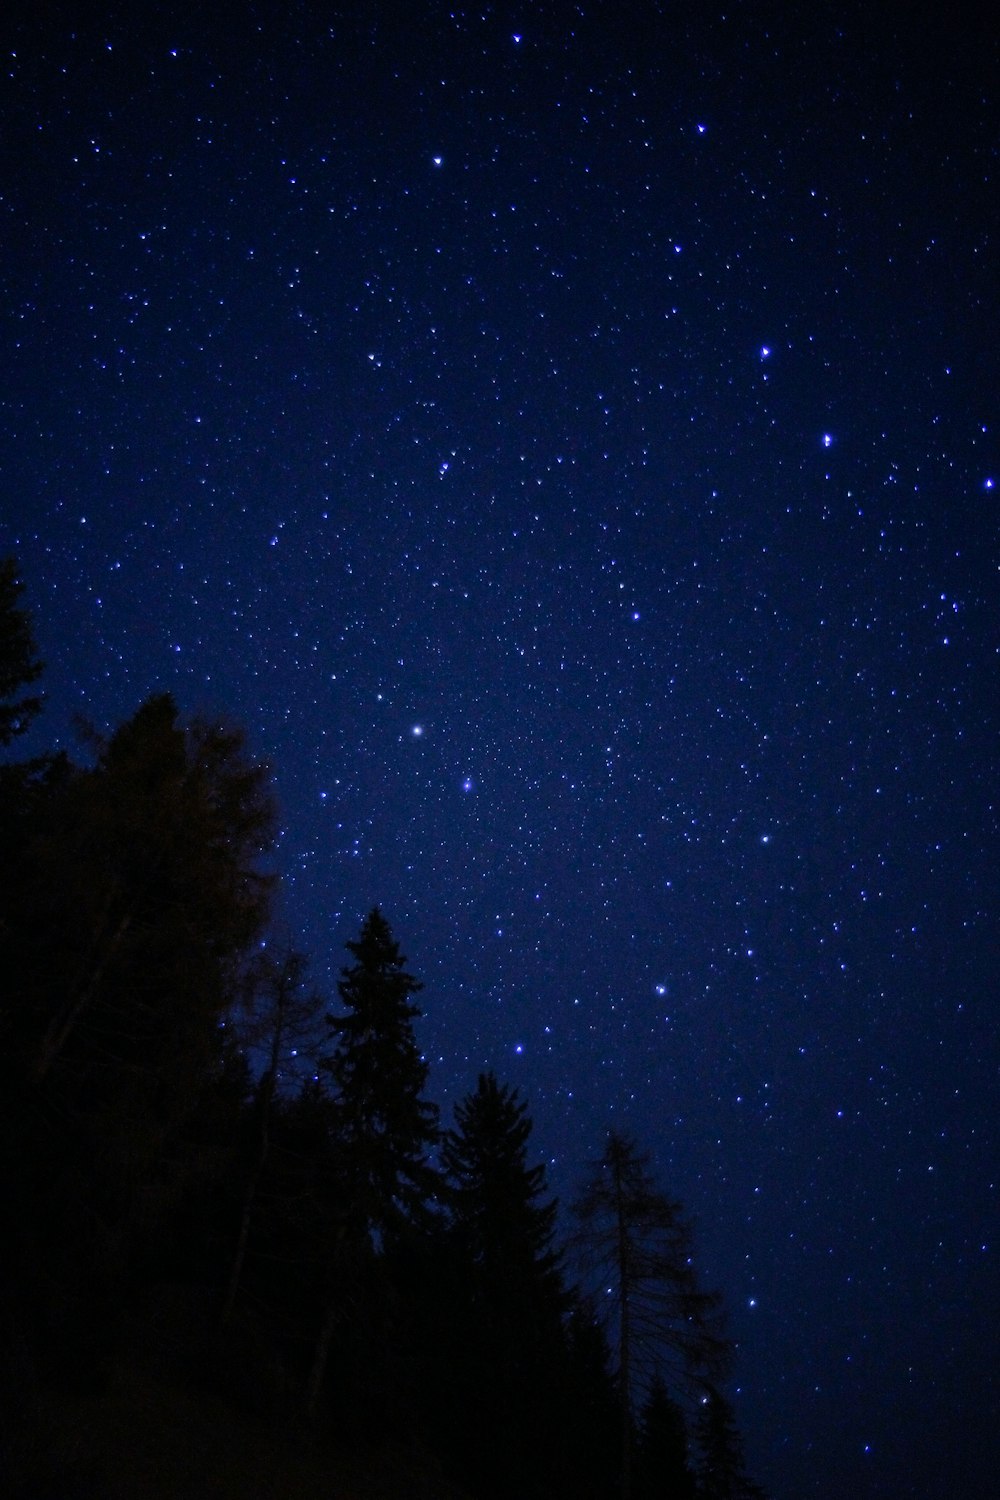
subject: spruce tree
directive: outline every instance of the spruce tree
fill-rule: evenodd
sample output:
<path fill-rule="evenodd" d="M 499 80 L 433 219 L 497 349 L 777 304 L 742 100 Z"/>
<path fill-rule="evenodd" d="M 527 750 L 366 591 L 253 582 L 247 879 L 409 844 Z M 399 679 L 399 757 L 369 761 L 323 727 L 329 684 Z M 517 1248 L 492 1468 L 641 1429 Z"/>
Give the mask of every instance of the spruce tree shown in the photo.
<path fill-rule="evenodd" d="M 480 1074 L 476 1090 L 455 1107 L 456 1128 L 445 1133 L 442 1155 L 454 1223 L 461 1243 L 470 1261 L 480 1293 L 496 1305 L 513 1300 L 558 1305 L 561 1296 L 557 1254 L 552 1245 L 557 1206 L 554 1200 L 544 1201 L 544 1164 L 527 1165 L 527 1144 L 533 1127 L 524 1102 L 518 1099 L 517 1090 L 498 1083 L 494 1073 Z"/>
<path fill-rule="evenodd" d="M 670 1396 L 661 1378 L 656 1376 L 640 1412 L 636 1444 L 633 1492 L 636 1500 L 696 1500 L 697 1488 L 695 1476 L 689 1464 L 687 1424 L 682 1409 Z"/>
<path fill-rule="evenodd" d="M 365 919 L 358 939 L 346 945 L 356 961 L 342 970 L 337 989 L 347 1014 L 327 1017 L 337 1042 L 333 1053 L 323 1064 L 334 1082 L 337 1133 L 345 1187 L 359 1226 L 378 1248 L 395 1232 L 424 1217 L 438 1182 L 427 1155 L 438 1139 L 437 1108 L 423 1098 L 428 1071 L 415 1039 L 412 1023 L 422 1014 L 411 998 L 423 987 L 406 969 L 406 959 L 377 907 Z"/>
<path fill-rule="evenodd" d="M 545 1196 L 544 1165 L 528 1165 L 528 1144 L 532 1127 L 526 1103 L 491 1073 L 480 1074 L 476 1090 L 455 1106 L 455 1128 L 446 1133 L 442 1153 L 452 1225 L 453 1269 L 450 1287 L 440 1289 L 447 1300 L 435 1321 L 448 1332 L 447 1367 L 462 1374 L 443 1402 L 464 1478 L 483 1497 L 519 1494 L 527 1497 L 545 1492 L 545 1473 L 554 1471 L 561 1401 L 566 1383 L 565 1341 L 561 1318 L 566 1305 L 553 1237 L 556 1203 Z"/>
<path fill-rule="evenodd" d="M 743 1445 L 732 1405 L 716 1386 L 708 1383 L 700 1402 L 695 1428 L 695 1436 L 700 1452 L 699 1475 L 699 1500 L 767 1500 L 764 1491 L 747 1475 L 744 1462 Z"/>

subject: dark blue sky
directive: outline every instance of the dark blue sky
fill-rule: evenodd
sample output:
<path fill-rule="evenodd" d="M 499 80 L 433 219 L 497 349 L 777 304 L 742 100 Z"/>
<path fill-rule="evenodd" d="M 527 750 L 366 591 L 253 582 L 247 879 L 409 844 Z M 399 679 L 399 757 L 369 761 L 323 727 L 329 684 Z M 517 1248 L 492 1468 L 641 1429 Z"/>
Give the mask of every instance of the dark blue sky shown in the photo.
<path fill-rule="evenodd" d="M 997 39 L 951 9 L 741 5 L 258 5 L 225 22 L 213 7 L 17 6 L 4 25 L 0 434 L 0 551 L 19 557 L 48 665 L 45 734 L 69 744 L 74 713 L 110 728 L 151 692 L 170 688 L 186 710 L 235 717 L 275 768 L 285 919 L 329 987 L 366 909 L 379 902 L 421 979 L 432 1094 L 448 1110 L 488 1065 L 526 1091 L 555 1187 L 567 1196 L 610 1123 L 633 1130 L 696 1219 L 704 1279 L 724 1289 L 741 1349 L 737 1397 L 752 1469 L 778 1500 L 994 1495 L 997 1460 L 997 617 Z"/>

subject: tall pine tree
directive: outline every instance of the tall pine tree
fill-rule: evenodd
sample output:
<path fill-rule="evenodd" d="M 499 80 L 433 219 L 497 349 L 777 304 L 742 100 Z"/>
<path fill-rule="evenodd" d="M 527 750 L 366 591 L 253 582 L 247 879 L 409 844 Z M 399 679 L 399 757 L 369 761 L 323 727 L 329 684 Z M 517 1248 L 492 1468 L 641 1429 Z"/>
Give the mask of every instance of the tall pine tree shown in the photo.
<path fill-rule="evenodd" d="M 459 1454 L 464 1477 L 483 1497 L 546 1494 L 546 1475 L 555 1468 L 559 1419 L 567 1393 L 566 1351 L 562 1317 L 566 1304 L 553 1237 L 556 1203 L 545 1198 L 544 1165 L 528 1165 L 528 1143 L 532 1127 L 526 1104 L 490 1072 L 479 1076 L 477 1089 L 455 1107 L 456 1128 L 446 1132 L 442 1154 L 452 1218 L 454 1274 L 436 1325 L 452 1334 L 445 1358 L 452 1371 L 462 1371 L 443 1403 Z"/>
<path fill-rule="evenodd" d="M 428 1071 L 415 1039 L 412 1023 L 422 1014 L 411 998 L 423 987 L 406 969 L 406 959 L 377 907 L 365 919 L 358 940 L 346 943 L 355 963 L 343 969 L 337 989 L 347 1014 L 327 1018 L 336 1039 L 336 1048 L 324 1064 L 334 1083 L 337 1131 L 345 1184 L 358 1222 L 377 1247 L 405 1225 L 422 1219 L 436 1190 L 437 1177 L 427 1158 L 439 1138 L 437 1108 L 423 1098 Z"/>
<path fill-rule="evenodd" d="M 517 1090 L 500 1084 L 493 1073 L 480 1074 L 476 1090 L 455 1107 L 456 1129 L 446 1132 L 442 1155 L 455 1227 L 482 1294 L 497 1307 L 512 1300 L 559 1305 L 561 1297 L 557 1255 L 552 1245 L 556 1211 L 556 1201 L 544 1201 L 544 1165 L 528 1166 L 527 1145 L 532 1127 L 525 1102 L 518 1100 Z"/>
<path fill-rule="evenodd" d="M 732 1405 L 716 1386 L 708 1384 L 701 1400 L 695 1426 L 695 1437 L 700 1453 L 699 1476 L 699 1497 L 703 1500 L 766 1500 L 765 1492 L 746 1474 L 742 1441 Z"/>
<path fill-rule="evenodd" d="M 688 1429 L 683 1410 L 669 1395 L 661 1378 L 656 1376 L 641 1410 L 638 1426 L 633 1479 L 634 1500 L 697 1500 L 697 1482 L 689 1463 Z"/>
<path fill-rule="evenodd" d="M 423 987 L 406 969 L 406 961 L 382 913 L 375 907 L 365 919 L 358 939 L 346 945 L 356 962 L 342 969 L 337 989 L 347 1013 L 326 1018 L 336 1040 L 334 1052 L 320 1064 L 332 1079 L 333 1150 L 343 1207 L 336 1248 L 330 1261 L 307 1388 L 307 1410 L 315 1411 L 327 1370 L 328 1356 L 336 1330 L 349 1333 L 372 1307 L 370 1283 L 387 1275 L 386 1252 L 405 1239 L 408 1231 L 430 1219 L 430 1202 L 437 1195 L 439 1179 L 427 1156 L 439 1139 L 437 1108 L 423 1098 L 428 1071 L 415 1039 L 413 1023 L 421 1014 L 411 997 Z M 373 1367 L 380 1340 L 369 1339 L 369 1367 Z M 384 1285 L 374 1301 L 383 1306 L 391 1300 Z"/>

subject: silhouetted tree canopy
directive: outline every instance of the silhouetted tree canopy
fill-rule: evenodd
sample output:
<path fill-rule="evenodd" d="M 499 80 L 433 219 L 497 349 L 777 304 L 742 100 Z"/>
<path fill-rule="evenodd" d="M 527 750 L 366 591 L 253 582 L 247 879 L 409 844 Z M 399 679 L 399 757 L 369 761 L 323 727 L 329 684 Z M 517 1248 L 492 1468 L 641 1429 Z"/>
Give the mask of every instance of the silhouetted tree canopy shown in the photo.
<path fill-rule="evenodd" d="M 5 746 L 26 730 L 40 709 L 42 700 L 39 695 L 28 694 L 18 697 L 18 693 L 39 679 L 44 666 L 38 656 L 29 614 L 19 603 L 24 586 L 19 577 L 16 562 L 8 558 L 0 560 L 0 746 Z"/>
<path fill-rule="evenodd" d="M 755 1500 L 732 1410 L 716 1386 L 728 1359 L 715 1298 L 699 1289 L 682 1209 L 660 1192 L 636 1143 L 612 1132 L 577 1201 L 574 1247 L 586 1280 L 583 1292 L 568 1283 L 543 1161 L 532 1161 L 528 1100 L 484 1070 L 442 1134 L 414 1030 L 420 986 L 379 909 L 365 916 L 337 985 L 342 1011 L 328 1016 L 303 954 L 268 930 L 274 880 L 264 869 L 274 822 L 268 770 L 249 755 L 239 730 L 182 718 L 171 695 L 157 694 L 105 738 L 92 733 L 93 763 L 77 766 L 65 754 L 0 765 L 0 1179 L 4 1184 L 5 1231 L 0 1240 L 0 1406 L 15 1418 L 0 1433 L 0 1492 L 13 1495 L 74 1492 L 58 1436 L 78 1391 L 92 1396 L 106 1373 L 163 1379 L 169 1403 L 213 1393 L 263 1424 L 300 1413 L 347 1444 L 432 1450 L 442 1493 L 456 1480 L 464 1500 L 612 1500 Z M 0 746 L 25 730 L 40 701 L 26 692 L 40 672 L 15 567 L 0 563 Z M 39 1453 L 45 1453 L 51 1487 L 39 1489 Z M 697 1493 L 689 1460 L 689 1437 L 699 1455 Z"/>
<path fill-rule="evenodd" d="M 582 1269 L 595 1292 L 594 1307 L 610 1332 L 615 1350 L 621 1402 L 623 1494 L 630 1494 L 631 1452 L 637 1405 L 649 1395 L 658 1376 L 670 1388 L 687 1394 L 703 1380 L 724 1373 L 730 1352 L 720 1330 L 718 1297 L 699 1288 L 693 1267 L 691 1234 L 680 1205 L 658 1190 L 649 1168 L 648 1158 L 631 1138 L 611 1130 L 603 1156 L 595 1162 L 573 1209 L 578 1224 L 573 1243 Z"/>
<path fill-rule="evenodd" d="M 480 1074 L 476 1090 L 455 1107 L 456 1128 L 445 1133 L 442 1156 L 455 1226 L 484 1296 L 498 1303 L 513 1296 L 559 1298 L 558 1261 L 553 1242 L 557 1206 L 554 1200 L 544 1201 L 544 1165 L 528 1166 L 527 1147 L 532 1127 L 525 1102 L 519 1099 L 517 1090 L 499 1083 L 492 1072 Z"/>
<path fill-rule="evenodd" d="M 428 1071 L 414 1036 L 413 1022 L 421 1013 L 411 999 L 423 986 L 405 970 L 406 959 L 379 909 L 371 910 L 357 939 L 346 944 L 356 962 L 343 969 L 337 989 L 347 1013 L 328 1017 L 337 1045 L 323 1065 L 333 1082 L 340 1149 L 347 1186 L 359 1218 L 377 1239 L 421 1215 L 435 1189 L 436 1180 L 427 1156 L 438 1139 L 438 1109 L 424 1097 Z"/>
<path fill-rule="evenodd" d="M 699 1469 L 699 1500 L 766 1500 L 763 1490 L 749 1478 L 745 1468 L 742 1439 L 737 1426 L 732 1405 L 716 1386 L 709 1383 L 700 1401 L 694 1434 L 700 1454 Z"/>

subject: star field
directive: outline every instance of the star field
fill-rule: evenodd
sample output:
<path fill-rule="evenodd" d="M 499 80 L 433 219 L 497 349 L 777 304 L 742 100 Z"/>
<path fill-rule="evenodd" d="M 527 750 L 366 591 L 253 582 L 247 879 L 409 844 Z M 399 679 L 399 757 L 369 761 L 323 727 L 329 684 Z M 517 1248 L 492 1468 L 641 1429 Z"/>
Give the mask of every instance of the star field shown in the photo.
<path fill-rule="evenodd" d="M 740 1349 L 736 1399 L 752 1472 L 777 1500 L 992 1495 L 996 1462 L 997 840 L 997 39 L 969 22 L 820 5 L 800 14 L 696 6 L 344 7 L 259 4 L 232 24 L 208 9 L 164 4 L 152 15 L 34 10 L 5 24 L 0 551 L 18 556 L 47 666 L 43 739 L 71 745 L 74 713 L 111 728 L 155 690 L 246 725 L 254 752 L 272 761 L 280 811 L 281 917 L 329 987 L 366 910 L 381 905 L 420 979 L 431 1093 L 448 1111 L 487 1066 L 526 1092 L 554 1186 L 566 1198 L 612 1122 L 633 1130 L 696 1219 L 704 1279 L 723 1289 Z"/>

